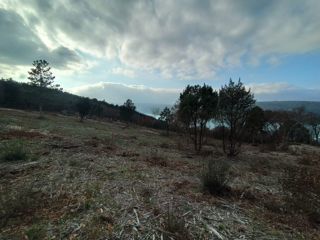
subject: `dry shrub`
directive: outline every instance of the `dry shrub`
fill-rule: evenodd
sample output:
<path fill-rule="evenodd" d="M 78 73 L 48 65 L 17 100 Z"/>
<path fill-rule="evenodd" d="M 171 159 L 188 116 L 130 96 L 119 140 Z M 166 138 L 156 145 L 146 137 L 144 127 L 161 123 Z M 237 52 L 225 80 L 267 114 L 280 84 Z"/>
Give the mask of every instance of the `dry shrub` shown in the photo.
<path fill-rule="evenodd" d="M 287 206 L 293 211 L 298 211 L 303 213 L 307 215 L 311 221 L 320 224 L 320 173 L 319 169 L 312 168 L 308 167 L 301 167 L 290 167 L 286 168 L 283 176 L 281 182 L 283 189 L 286 194 Z"/>
<path fill-rule="evenodd" d="M 140 156 L 139 155 L 139 153 L 130 151 L 124 151 L 119 155 L 123 157 L 129 157 L 127 158 L 134 157 Z"/>
<path fill-rule="evenodd" d="M 157 149 L 152 149 L 154 150 L 151 150 L 149 155 L 146 159 L 146 161 L 152 165 L 160 166 L 162 167 L 166 167 L 168 166 L 168 162 L 166 158 L 160 154 L 159 153 Z"/>
<path fill-rule="evenodd" d="M 209 159 L 211 160 L 208 160 L 206 165 L 204 166 L 201 178 L 203 189 L 214 195 L 225 195 L 225 194 L 230 192 L 230 186 L 229 188 L 228 184 L 230 181 L 230 165 L 224 160 L 215 160 Z"/>
<path fill-rule="evenodd" d="M 159 147 L 162 148 L 166 149 L 170 148 L 170 145 L 168 143 L 164 142 L 160 144 Z"/>
<path fill-rule="evenodd" d="M 38 132 L 32 131 L 14 130 L 9 130 L 11 131 L 5 133 L 0 137 L 3 139 L 29 139 L 40 138 L 44 137 L 44 135 Z"/>
<path fill-rule="evenodd" d="M 32 214 L 34 210 L 38 207 L 41 202 L 39 192 L 35 192 L 33 189 L 33 183 L 26 183 L 23 187 L 16 189 L 3 188 L 0 192 L 0 226 L 5 226 L 11 218 L 14 218 Z"/>
<path fill-rule="evenodd" d="M 208 157 L 213 155 L 215 153 L 211 150 L 202 150 L 200 153 L 201 156 L 204 157 Z"/>
<path fill-rule="evenodd" d="M 271 143 L 262 144 L 258 147 L 260 148 L 260 152 L 266 153 L 265 152 L 277 151 L 277 145 L 278 144 L 274 143 L 271 142 Z"/>
<path fill-rule="evenodd" d="M 144 187 L 141 191 L 141 196 L 145 199 L 149 200 L 153 195 L 153 191 L 152 188 L 148 187 Z"/>
<path fill-rule="evenodd" d="M 248 160 L 249 170 L 255 173 L 265 176 L 269 175 L 271 171 L 277 169 L 279 164 L 279 162 L 272 159 L 273 158 L 268 158 L 260 156 L 255 156 L 249 159 Z"/>
<path fill-rule="evenodd" d="M 186 240 L 190 240 L 192 239 L 184 221 L 183 218 L 179 217 L 174 213 L 170 209 L 167 213 L 163 223 L 163 230 L 164 236 L 163 234 L 163 239 L 167 239 Z"/>
<path fill-rule="evenodd" d="M 316 155 L 308 154 L 307 155 L 303 155 L 299 160 L 299 164 L 310 166 L 314 166 L 320 164 L 320 157 Z"/>

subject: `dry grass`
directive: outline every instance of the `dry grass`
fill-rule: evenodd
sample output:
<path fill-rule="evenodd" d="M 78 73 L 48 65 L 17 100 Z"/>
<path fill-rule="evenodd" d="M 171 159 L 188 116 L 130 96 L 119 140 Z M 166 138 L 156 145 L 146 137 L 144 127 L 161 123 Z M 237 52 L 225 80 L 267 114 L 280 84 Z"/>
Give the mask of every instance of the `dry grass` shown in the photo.
<path fill-rule="evenodd" d="M 24 239 L 26 235 L 31 239 L 133 239 L 159 239 L 167 237 L 174 239 L 218 239 L 220 235 L 225 239 L 240 239 L 242 235 L 247 239 L 319 239 L 319 229 L 309 223 L 306 213 L 299 211 L 294 213 L 284 208 L 286 195 L 278 181 L 282 177 L 283 169 L 290 166 L 316 167 L 320 154 L 319 148 L 302 146 L 305 150 L 300 154 L 288 152 L 260 151 L 258 147 L 244 145 L 243 152 L 237 159 L 228 159 L 232 179 L 228 185 L 233 191 L 227 196 L 214 196 L 203 193 L 200 177 L 203 164 L 203 156 L 194 154 L 192 143 L 185 138 L 172 133 L 169 137 L 163 136 L 157 131 L 132 125 L 124 130 L 121 123 L 93 121 L 89 120 L 80 125 L 76 117 L 63 117 L 47 113 L 45 120 L 37 119 L 37 115 L 29 112 L 0 110 L 1 142 L 21 138 L 28 142 L 28 149 L 40 157 L 33 162 L 0 162 L 1 220 L 6 219 L 2 223 L 0 239 Z M 209 139 L 209 144 L 204 147 L 204 154 L 209 155 L 226 160 L 221 151 L 219 141 Z M 168 218 L 168 205 L 172 210 Z"/>
<path fill-rule="evenodd" d="M 286 198 L 287 204 L 290 209 L 295 212 L 301 212 L 308 216 L 310 220 L 315 223 L 320 224 L 320 173 L 319 168 L 313 168 L 300 166 L 298 167 L 291 167 L 286 169 L 283 177 L 281 181 L 282 186 L 286 194 Z"/>

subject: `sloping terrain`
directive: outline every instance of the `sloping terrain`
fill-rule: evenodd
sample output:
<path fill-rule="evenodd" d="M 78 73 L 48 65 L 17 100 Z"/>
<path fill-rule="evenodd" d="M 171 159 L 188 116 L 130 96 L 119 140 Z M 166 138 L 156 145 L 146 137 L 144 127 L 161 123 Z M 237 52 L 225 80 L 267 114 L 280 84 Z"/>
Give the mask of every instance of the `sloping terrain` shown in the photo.
<path fill-rule="evenodd" d="M 281 210 L 283 195 L 278 181 L 286 165 L 297 165 L 306 156 L 311 156 L 319 162 L 320 148 L 308 146 L 298 146 L 287 152 L 273 152 L 261 147 L 245 146 L 242 154 L 235 159 L 226 159 L 221 151 L 221 143 L 211 139 L 206 146 L 202 155 L 195 155 L 191 144 L 186 136 L 174 134 L 167 136 L 162 132 L 133 125 L 128 127 L 120 122 L 102 122 L 90 120 L 80 123 L 77 118 L 46 113 L 45 119 L 37 119 L 38 113 L 0 109 L 0 143 L 21 140 L 30 157 L 24 161 L 0 161 L 0 210 L 1 216 L 0 239 L 237 239 L 320 239 L 320 230 L 306 219 L 303 214 L 292 215 Z M 216 197 L 204 192 L 201 186 L 200 175 L 206 158 L 220 158 L 232 164 L 231 194 L 224 197 Z"/>

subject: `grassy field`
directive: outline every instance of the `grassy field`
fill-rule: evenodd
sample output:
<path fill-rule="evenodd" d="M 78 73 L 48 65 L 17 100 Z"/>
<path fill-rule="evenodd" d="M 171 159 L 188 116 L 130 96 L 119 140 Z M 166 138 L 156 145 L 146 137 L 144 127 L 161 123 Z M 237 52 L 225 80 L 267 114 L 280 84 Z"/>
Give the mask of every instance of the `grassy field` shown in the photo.
<path fill-rule="evenodd" d="M 244 146 L 243 151 L 237 158 L 229 159 L 222 154 L 220 141 L 209 139 L 201 155 L 194 154 L 192 144 L 185 135 L 172 134 L 166 136 L 164 132 L 133 125 L 128 126 L 119 122 L 103 122 L 90 120 L 80 123 L 76 117 L 70 117 L 54 114 L 46 114 L 44 119 L 38 119 L 38 113 L 13 110 L 0 109 L 0 143 L 4 146 L 12 146 L 22 150 L 20 161 L 2 159 L 0 163 L 0 239 L 240 239 L 320 239 L 319 225 L 311 222 L 302 211 L 292 212 L 284 210 L 286 203 L 284 194 L 279 181 L 287 167 L 313 163 L 311 168 L 319 168 L 320 160 L 320 149 L 312 146 L 292 146 L 286 151 L 271 151 L 265 146 Z M 208 159 L 222 159 L 231 165 L 231 192 L 225 196 L 213 196 L 203 190 L 200 178 L 204 163 Z"/>

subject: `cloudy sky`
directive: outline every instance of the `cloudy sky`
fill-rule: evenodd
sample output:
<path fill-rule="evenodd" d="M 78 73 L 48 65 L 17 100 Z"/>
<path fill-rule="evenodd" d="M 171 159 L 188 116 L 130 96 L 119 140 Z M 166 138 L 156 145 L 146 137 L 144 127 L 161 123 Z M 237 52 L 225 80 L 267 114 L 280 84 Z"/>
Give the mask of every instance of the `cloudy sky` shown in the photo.
<path fill-rule="evenodd" d="M 140 0 L 92 0 L 88 1 L 72 0 L 0 0 L 0 77 L 6 78 L 11 77 L 19 81 L 27 81 L 27 73 L 34 59 L 46 59 L 50 63 L 57 82 L 66 90 L 77 94 L 104 99 L 109 102 L 120 104 L 130 97 L 136 104 L 151 103 L 172 104 L 178 97 L 180 91 L 188 84 L 209 84 L 217 89 L 230 79 L 240 79 L 252 89 L 258 100 L 303 100 L 320 101 L 320 0 L 314 0 L 211 0 Z"/>

